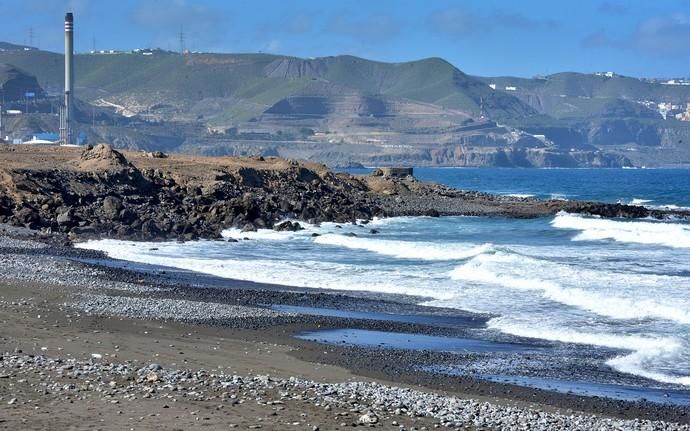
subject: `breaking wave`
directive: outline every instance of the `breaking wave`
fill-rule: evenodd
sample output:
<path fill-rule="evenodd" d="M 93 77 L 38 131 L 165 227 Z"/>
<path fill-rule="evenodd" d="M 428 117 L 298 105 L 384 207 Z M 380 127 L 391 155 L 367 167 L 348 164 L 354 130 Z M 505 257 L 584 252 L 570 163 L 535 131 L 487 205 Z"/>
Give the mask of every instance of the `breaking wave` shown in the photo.
<path fill-rule="evenodd" d="M 613 274 L 605 272 L 582 269 L 519 255 L 500 252 L 489 255 L 480 255 L 451 271 L 450 277 L 454 280 L 496 285 L 516 290 L 533 291 L 538 292 L 546 299 L 615 319 L 645 319 L 649 318 L 667 320 L 690 325 L 690 309 L 685 307 L 683 302 L 660 302 L 649 297 L 649 290 L 662 283 L 673 283 L 673 277 L 642 274 Z M 616 284 L 623 288 L 628 285 L 632 287 L 625 295 L 608 293 L 606 289 L 608 284 Z M 678 283 L 686 279 L 677 278 Z"/>
<path fill-rule="evenodd" d="M 353 264 L 298 259 L 290 260 L 255 259 L 245 260 L 230 256 L 223 258 L 215 258 L 213 254 L 204 254 L 204 248 L 213 247 L 207 242 L 201 242 L 184 244 L 170 243 L 142 243 L 114 240 L 99 240 L 78 244 L 80 248 L 99 250 L 104 251 L 112 258 L 182 269 L 230 279 L 296 287 L 403 294 L 437 298 L 448 298 L 449 294 L 434 288 L 433 277 L 418 271 L 395 268 L 388 270 L 382 268 L 374 273 L 366 267 Z M 198 246 L 198 250 L 190 251 L 190 246 Z"/>
<path fill-rule="evenodd" d="M 486 244 L 475 246 L 464 244 L 458 244 L 448 243 L 444 244 L 422 243 L 407 241 L 363 238 L 332 234 L 325 234 L 314 239 L 317 244 L 336 246 L 370 251 L 379 254 L 404 259 L 414 259 L 438 261 L 464 260 L 494 250 L 492 244 Z"/>
<path fill-rule="evenodd" d="M 675 248 L 690 248 L 690 225 L 668 222 L 634 221 L 624 221 L 587 217 L 565 213 L 559 213 L 550 224 L 555 228 L 577 230 L 581 232 L 572 239 L 579 241 L 611 240 L 619 242 L 652 245 L 660 245 Z"/>

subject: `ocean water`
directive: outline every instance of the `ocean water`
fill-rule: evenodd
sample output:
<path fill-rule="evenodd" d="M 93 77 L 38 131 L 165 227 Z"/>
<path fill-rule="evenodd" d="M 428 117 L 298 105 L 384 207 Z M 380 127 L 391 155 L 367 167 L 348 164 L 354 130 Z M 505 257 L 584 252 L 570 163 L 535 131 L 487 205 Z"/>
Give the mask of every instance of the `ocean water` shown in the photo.
<path fill-rule="evenodd" d="M 141 243 L 107 240 L 84 243 L 81 247 L 103 250 L 115 258 L 181 268 L 229 278 L 314 288 L 383 292 L 418 296 L 421 303 L 489 314 L 488 332 L 617 349 L 622 353 L 607 359 L 607 365 L 618 371 L 673 386 L 690 388 L 690 224 L 682 221 L 609 220 L 562 213 L 554 217 L 526 220 L 468 217 L 406 217 L 375 220 L 367 226 L 321 224 L 296 233 L 267 231 L 245 234 L 231 228 L 224 233 L 225 237 L 253 239 L 239 242 Z M 417 176 L 457 187 L 512 195 L 629 202 L 661 207 L 690 207 L 690 170 L 529 170 L 507 169 L 419 169 Z M 381 232 L 370 234 L 371 227 Z"/>
<path fill-rule="evenodd" d="M 479 190 L 495 194 L 546 199 L 594 200 L 613 203 L 617 202 L 667 208 L 690 207 L 690 170 L 686 169 L 494 169 L 472 168 L 417 168 L 414 175 L 421 180 L 447 184 L 464 190 Z M 362 174 L 371 172 L 372 169 L 357 169 L 349 172 Z"/>

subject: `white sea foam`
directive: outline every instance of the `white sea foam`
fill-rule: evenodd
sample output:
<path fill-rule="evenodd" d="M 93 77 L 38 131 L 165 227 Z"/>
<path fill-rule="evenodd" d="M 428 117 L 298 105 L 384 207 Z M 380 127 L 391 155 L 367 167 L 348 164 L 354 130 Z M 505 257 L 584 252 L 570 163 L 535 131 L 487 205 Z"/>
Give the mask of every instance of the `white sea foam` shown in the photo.
<path fill-rule="evenodd" d="M 665 383 L 676 384 L 690 386 L 690 376 L 681 376 L 671 375 L 653 370 L 654 365 L 663 360 L 665 363 L 683 363 L 677 359 L 680 354 L 680 348 L 671 350 L 668 347 L 662 346 L 658 349 L 640 350 L 628 355 L 622 355 L 607 361 L 608 365 L 622 372 L 640 376 L 653 380 Z"/>
<path fill-rule="evenodd" d="M 564 213 L 559 213 L 550 224 L 554 227 L 560 229 L 569 229 L 581 231 L 573 240 L 583 241 L 612 240 L 620 242 L 653 245 L 659 245 L 676 248 L 690 248 L 690 225 L 670 222 L 623 221 L 588 217 Z"/>
<path fill-rule="evenodd" d="M 229 228 L 221 232 L 221 236 L 224 238 L 241 239 L 248 238 L 254 240 L 264 240 L 281 241 L 295 239 L 295 238 L 309 236 L 313 233 L 322 231 L 322 227 L 306 223 L 301 221 L 289 220 L 284 220 L 297 222 L 302 226 L 303 230 L 294 232 L 288 231 L 278 231 L 271 229 L 258 229 L 257 231 L 253 231 L 244 232 L 240 229 L 236 228 Z"/>
<path fill-rule="evenodd" d="M 402 217 L 375 217 L 370 221 L 369 225 L 380 226 L 393 226 L 403 224 L 409 224 L 417 222 L 424 217 L 400 216 Z"/>
<path fill-rule="evenodd" d="M 383 255 L 404 259 L 413 259 L 437 261 L 463 260 L 484 253 L 491 252 L 494 247 L 490 244 L 479 245 L 447 243 L 443 244 L 423 243 L 408 241 L 389 240 L 364 238 L 333 234 L 326 234 L 314 239 L 317 244 L 336 246 L 354 249 L 366 250 Z"/>
<path fill-rule="evenodd" d="M 533 321 L 518 321 L 511 318 L 500 317 L 491 319 L 487 323 L 487 327 L 508 334 L 523 337 L 556 341 L 567 343 L 583 344 L 629 350 L 661 350 L 676 351 L 682 346 L 678 340 L 671 338 L 662 338 L 634 335 L 617 335 L 605 333 L 588 333 L 541 324 L 537 324 Z"/>
<path fill-rule="evenodd" d="M 233 228 L 224 230 L 221 234 L 222 237 L 228 239 L 234 239 L 238 240 L 246 238 L 253 240 L 286 241 L 304 235 L 303 231 L 294 232 L 282 231 L 275 231 L 271 229 L 262 229 L 252 232 L 243 232 L 239 229 Z"/>
<path fill-rule="evenodd" d="M 520 198 L 530 198 L 535 196 L 534 194 L 522 193 L 512 193 L 508 194 L 505 194 L 504 196 Z"/>
<path fill-rule="evenodd" d="M 643 205 L 649 203 L 654 201 L 652 200 L 637 198 L 633 198 L 630 202 L 629 204 L 632 205 Z"/>
<path fill-rule="evenodd" d="M 686 283 L 687 279 L 643 274 L 616 274 L 579 268 L 504 252 L 479 255 L 451 271 L 450 277 L 455 280 L 503 286 L 511 289 L 538 292 L 545 298 L 556 302 L 616 319 L 645 319 L 649 318 L 673 321 L 684 324 L 690 324 L 690 310 L 685 302 L 669 298 L 652 299 L 651 291 L 663 283 L 681 282 Z M 610 284 L 619 288 L 611 292 L 606 289 Z M 633 287 L 624 291 L 626 286 Z"/>
<path fill-rule="evenodd" d="M 678 211 L 690 211 L 690 207 L 686 206 L 681 206 L 674 204 L 662 204 L 658 205 L 650 205 L 647 207 L 654 209 Z"/>
<path fill-rule="evenodd" d="M 551 194 L 550 197 L 550 199 L 555 200 L 567 201 L 569 200 L 566 195 L 562 194 Z"/>
<path fill-rule="evenodd" d="M 682 341 L 674 337 L 658 337 L 639 335 L 618 335 L 606 333 L 590 333 L 544 325 L 543 322 L 525 321 L 520 322 L 510 318 L 501 317 L 492 319 L 487 323 L 488 327 L 510 335 L 570 343 L 599 346 L 632 351 L 631 353 L 618 356 L 607 361 L 608 365 L 622 372 L 636 375 L 666 383 L 690 386 L 690 376 L 679 376 L 653 371 L 653 366 L 663 362 L 673 363 L 679 359 L 684 349 Z"/>
<path fill-rule="evenodd" d="M 104 251 L 112 258 L 177 268 L 208 274 L 224 278 L 297 287 L 376 292 L 413 295 L 442 299 L 451 297 L 450 293 L 434 288 L 434 280 L 432 276 L 418 271 L 395 268 L 387 269 L 381 268 L 375 272 L 366 267 L 342 263 L 302 260 L 280 260 L 258 259 L 245 260 L 231 257 L 224 258 L 202 257 L 198 251 L 192 256 L 184 249 L 188 244 L 164 243 L 142 243 L 113 240 L 98 240 L 79 244 L 77 247 Z"/>
<path fill-rule="evenodd" d="M 300 224 L 303 230 L 293 231 L 278 231 L 271 229 L 259 229 L 255 231 L 250 231 L 244 232 L 240 229 L 236 228 L 231 228 L 224 230 L 221 234 L 223 238 L 230 238 L 238 240 L 246 238 L 252 240 L 285 241 L 297 239 L 311 238 L 313 233 L 322 234 L 349 231 L 358 232 L 361 228 L 355 225 L 348 223 L 339 223 L 325 222 L 319 225 L 309 224 L 303 221 L 289 220 Z M 379 224 L 385 224 L 382 220 Z"/>
<path fill-rule="evenodd" d="M 690 211 L 690 207 L 673 204 L 651 204 L 655 200 L 636 198 L 631 199 L 633 200 L 627 201 L 619 201 L 619 203 L 627 204 L 632 205 L 643 206 L 650 209 L 662 210 L 679 211 Z"/>
<path fill-rule="evenodd" d="M 656 201 L 651 199 L 637 198 L 633 198 L 630 200 L 617 200 L 618 203 L 630 205 L 643 206 L 649 209 L 665 210 L 678 211 L 690 211 L 690 207 L 686 206 L 682 206 L 675 204 L 651 204 Z"/>

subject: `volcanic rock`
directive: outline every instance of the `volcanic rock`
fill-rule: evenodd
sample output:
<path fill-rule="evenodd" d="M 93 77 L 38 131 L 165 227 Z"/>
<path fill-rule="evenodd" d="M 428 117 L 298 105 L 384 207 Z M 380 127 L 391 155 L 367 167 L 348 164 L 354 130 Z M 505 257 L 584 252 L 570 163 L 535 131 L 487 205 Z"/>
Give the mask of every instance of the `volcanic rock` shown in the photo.
<path fill-rule="evenodd" d="M 289 231 L 294 232 L 299 231 L 305 229 L 297 222 L 292 222 L 288 220 L 279 224 L 275 225 L 273 229 L 277 231 Z"/>

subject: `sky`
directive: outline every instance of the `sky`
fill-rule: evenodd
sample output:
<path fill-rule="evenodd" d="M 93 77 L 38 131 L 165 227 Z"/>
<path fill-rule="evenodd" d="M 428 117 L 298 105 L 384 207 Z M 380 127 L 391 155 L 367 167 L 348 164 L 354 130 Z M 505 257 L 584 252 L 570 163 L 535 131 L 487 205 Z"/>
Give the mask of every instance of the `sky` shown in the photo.
<path fill-rule="evenodd" d="M 63 49 L 62 29 L 64 13 L 71 10 L 75 15 L 75 43 L 78 53 L 100 48 L 123 50 L 151 47 L 180 50 L 180 32 L 184 34 L 186 48 L 195 51 L 228 52 L 262 52 L 307 57 L 349 54 L 385 62 L 400 62 L 440 56 L 467 73 L 486 76 L 534 76 L 566 71 L 588 72 L 611 71 L 630 76 L 647 77 L 690 77 L 690 0 L 339 0 L 0 0 L 3 22 L 0 28 L 0 41 L 28 44 L 60 53 Z"/>

